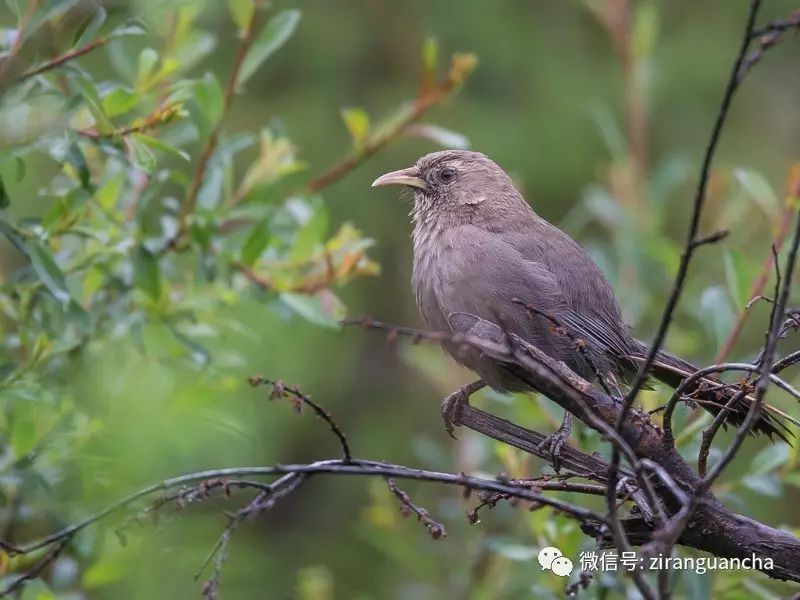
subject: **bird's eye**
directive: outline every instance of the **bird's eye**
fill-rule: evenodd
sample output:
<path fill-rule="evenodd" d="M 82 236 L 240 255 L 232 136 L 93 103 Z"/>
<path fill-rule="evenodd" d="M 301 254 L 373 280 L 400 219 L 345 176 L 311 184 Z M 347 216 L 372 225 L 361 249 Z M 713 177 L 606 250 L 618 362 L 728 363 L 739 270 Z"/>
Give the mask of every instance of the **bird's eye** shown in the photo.
<path fill-rule="evenodd" d="M 442 182 L 447 183 L 451 181 L 455 178 L 456 173 L 455 169 L 449 167 L 445 167 L 447 168 L 442 169 L 439 174 L 439 178 Z"/>

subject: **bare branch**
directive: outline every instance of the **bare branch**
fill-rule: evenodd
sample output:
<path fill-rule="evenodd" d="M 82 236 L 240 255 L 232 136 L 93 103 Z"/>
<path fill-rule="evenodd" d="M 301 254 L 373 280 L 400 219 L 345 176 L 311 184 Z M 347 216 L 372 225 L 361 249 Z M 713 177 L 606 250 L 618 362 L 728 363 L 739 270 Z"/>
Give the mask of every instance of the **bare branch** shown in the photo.
<path fill-rule="evenodd" d="M 272 385 L 272 392 L 270 398 L 282 397 L 289 395 L 299 401 L 298 408 L 303 404 L 310 406 L 318 416 L 326 422 L 331 430 L 337 438 L 341 447 L 344 461 L 348 462 L 352 460 L 351 452 L 345 435 L 333 418 L 331 414 L 311 399 L 311 397 L 301 392 L 297 387 L 287 386 L 280 380 L 274 381 L 256 375 L 249 378 L 248 380 L 251 386 L 255 387 L 261 384 Z"/>
<path fill-rule="evenodd" d="M 313 192 L 318 191 L 336 182 L 402 134 L 432 108 L 442 102 L 451 92 L 465 81 L 477 64 L 474 56 L 469 54 L 455 54 L 447 74 L 439 84 L 430 90 L 423 90 L 407 110 L 387 127 L 381 129 L 363 143 L 362 147 L 311 180 L 308 184 L 308 190 Z"/>
<path fill-rule="evenodd" d="M 401 501 L 401 511 L 404 516 L 408 516 L 409 512 L 414 512 L 417 516 L 418 520 L 424 524 L 429 534 L 433 539 L 437 540 L 447 535 L 445 528 L 442 524 L 431 518 L 427 510 L 412 503 L 410 498 L 407 493 L 400 489 L 392 478 L 387 478 L 386 482 L 390 491 Z"/>

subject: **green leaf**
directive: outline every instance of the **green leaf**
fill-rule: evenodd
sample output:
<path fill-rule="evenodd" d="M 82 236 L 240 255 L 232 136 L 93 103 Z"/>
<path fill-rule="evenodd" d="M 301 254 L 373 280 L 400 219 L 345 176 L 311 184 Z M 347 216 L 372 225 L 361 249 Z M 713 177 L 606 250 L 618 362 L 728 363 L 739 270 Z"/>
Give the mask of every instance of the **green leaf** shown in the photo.
<path fill-rule="evenodd" d="M 755 474 L 762 475 L 769 473 L 785 463 L 788 460 L 790 451 L 789 446 L 783 442 L 778 442 L 773 445 L 767 446 L 757 454 L 752 461 L 751 466 L 751 472 Z"/>
<path fill-rule="evenodd" d="M 29 240 L 25 242 L 26 252 L 31 262 L 33 268 L 40 280 L 55 298 L 60 302 L 65 305 L 69 303 L 71 299 L 64 274 L 56 262 L 48 248 L 33 240 Z"/>
<path fill-rule="evenodd" d="M 124 23 L 112 30 L 108 37 L 112 38 L 114 37 L 146 35 L 147 31 L 142 22 L 138 20 L 132 20 Z"/>
<path fill-rule="evenodd" d="M 128 140 L 128 144 L 131 151 L 131 158 L 134 166 L 148 174 L 152 173 L 156 165 L 155 157 L 151 149 L 144 143 L 131 135 Z"/>
<path fill-rule="evenodd" d="M 204 75 L 203 78 L 196 83 L 194 93 L 194 98 L 207 122 L 212 125 L 216 123 L 220 118 L 222 114 L 224 105 L 224 94 L 222 88 L 214 75 L 209 72 Z"/>
<path fill-rule="evenodd" d="M 634 16 L 634 20 L 631 44 L 634 56 L 639 59 L 645 59 L 652 55 L 652 51 L 655 45 L 658 35 L 660 16 L 658 8 L 655 2 L 643 2 L 637 4 Z"/>
<path fill-rule="evenodd" d="M 80 74 L 73 72 L 72 79 L 78 87 L 81 93 L 81 98 L 89 109 L 96 122 L 98 130 L 102 133 L 110 133 L 113 129 L 113 125 L 110 119 L 106 113 L 99 95 L 94 83 Z"/>
<path fill-rule="evenodd" d="M 725 253 L 724 259 L 725 263 L 725 273 L 728 290 L 732 299 L 740 310 L 744 308 L 747 303 L 750 299 L 750 290 L 752 283 L 751 271 L 750 266 L 746 257 L 742 251 L 735 249 Z"/>
<path fill-rule="evenodd" d="M 293 260 L 300 261 L 310 258 L 315 250 L 323 243 L 325 235 L 328 229 L 328 216 L 324 205 L 320 202 L 314 202 L 314 211 L 309 219 L 297 232 L 292 248 L 291 257 Z"/>
<path fill-rule="evenodd" d="M 71 143 L 68 149 L 65 158 L 66 163 L 73 168 L 80 182 L 81 186 L 85 189 L 89 189 L 90 183 L 91 173 L 83 153 L 77 143 Z"/>
<path fill-rule="evenodd" d="M 345 108 L 341 110 L 341 115 L 347 129 L 350 134 L 351 138 L 356 149 L 362 148 L 370 130 L 370 119 L 368 114 L 363 108 Z"/>
<path fill-rule="evenodd" d="M 437 39 L 434 37 L 427 37 L 423 44 L 421 53 L 423 72 L 431 76 L 435 73 L 439 62 L 439 45 Z"/>
<path fill-rule="evenodd" d="M 240 33 L 246 31 L 255 10 L 255 2 L 252 0 L 227 0 L 228 7 L 233 20 L 240 32 Z"/>
<path fill-rule="evenodd" d="M 73 39 L 73 47 L 79 48 L 84 46 L 93 40 L 95 35 L 106 19 L 107 15 L 106 10 L 101 6 L 97 6 L 95 11 L 91 18 L 86 20 L 84 24 L 78 28 Z"/>
<path fill-rule="evenodd" d="M 741 483 L 749 489 L 761 495 L 772 497 L 780 497 L 782 494 L 782 488 L 781 481 L 775 475 L 765 474 L 748 474 L 741 479 Z"/>
<path fill-rule="evenodd" d="M 735 319 L 735 314 L 733 310 L 727 294 L 724 288 L 720 286 L 711 286 L 702 293 L 700 301 L 700 306 L 704 322 L 707 328 L 714 338 L 718 345 L 724 340 Z"/>
<path fill-rule="evenodd" d="M 243 85 L 255 72 L 265 60 L 286 43 L 293 33 L 300 19 L 301 12 L 293 9 L 283 11 L 270 20 L 260 33 L 244 60 L 236 82 L 237 86 Z"/>
<path fill-rule="evenodd" d="M 145 85 L 152 74 L 158 61 L 159 56 L 156 50 L 148 47 L 143 49 L 139 55 L 136 82 L 136 86 L 137 88 Z"/>
<path fill-rule="evenodd" d="M 747 193 L 766 214 L 771 217 L 777 216 L 780 211 L 780 202 L 777 195 L 768 181 L 764 176 L 755 171 L 747 169 L 740 168 L 734 170 L 734 176 Z"/>
<path fill-rule="evenodd" d="M 314 295 L 307 295 L 290 292 L 280 293 L 280 299 L 295 312 L 309 321 L 318 325 L 331 328 L 340 328 L 340 321 L 345 315 L 344 307 L 335 295 L 327 290 Z"/>
<path fill-rule="evenodd" d="M 135 285 L 153 299 L 156 300 L 160 299 L 162 289 L 160 271 L 160 267 L 157 258 L 149 251 L 145 247 L 140 245 L 135 249 L 132 257 L 134 269 L 134 281 Z"/>
<path fill-rule="evenodd" d="M 125 180 L 125 172 L 119 172 L 107 181 L 96 193 L 96 200 L 104 210 L 109 211 L 113 210 L 116 206 L 120 196 L 123 184 Z"/>
<path fill-rule="evenodd" d="M 10 199 L 8 195 L 1 175 L 0 177 L 0 210 L 7 208 L 10 204 Z"/>
<path fill-rule="evenodd" d="M 138 96 L 129 90 L 122 87 L 116 87 L 108 93 L 102 98 L 102 106 L 108 116 L 113 117 L 127 113 L 135 108 L 138 104 L 140 100 Z"/>
<path fill-rule="evenodd" d="M 469 139 L 462 134 L 439 126 L 428 124 L 416 124 L 407 128 L 405 132 L 407 136 L 423 138 L 433 142 L 445 148 L 452 149 L 467 149 L 470 145 Z"/>
<path fill-rule="evenodd" d="M 187 153 L 156 138 L 140 133 L 135 133 L 132 137 L 151 148 L 182 159 L 186 161 L 190 161 L 190 155 Z"/>
<path fill-rule="evenodd" d="M 243 244 L 241 252 L 241 261 L 245 264 L 249 266 L 254 264 L 268 244 L 271 238 L 271 233 L 268 220 L 265 219 L 256 224 Z"/>
<path fill-rule="evenodd" d="M 45 3 L 41 3 L 43 6 L 39 9 L 32 11 L 32 15 L 24 28 L 24 39 L 30 39 L 36 31 L 45 23 L 57 19 L 66 13 L 82 0 L 51 0 Z M 29 6 L 33 3 L 30 1 Z"/>

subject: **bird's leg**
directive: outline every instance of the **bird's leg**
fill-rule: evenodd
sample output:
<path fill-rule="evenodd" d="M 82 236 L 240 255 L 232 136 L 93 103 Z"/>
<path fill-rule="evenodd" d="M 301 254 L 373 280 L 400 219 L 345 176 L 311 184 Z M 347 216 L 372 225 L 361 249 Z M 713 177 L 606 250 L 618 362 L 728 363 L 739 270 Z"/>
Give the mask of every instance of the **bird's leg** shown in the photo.
<path fill-rule="evenodd" d="M 546 450 L 550 454 L 554 470 L 558 473 L 560 470 L 560 457 L 562 448 L 570 436 L 571 430 L 572 414 L 566 410 L 560 427 L 554 433 L 548 436 L 539 444 L 539 448 Z"/>
<path fill-rule="evenodd" d="M 460 413 L 462 408 L 465 404 L 469 406 L 469 398 L 472 394 L 486 386 L 486 383 L 482 380 L 478 380 L 460 388 L 446 397 L 443 401 L 441 407 L 441 414 L 446 429 L 448 433 L 453 439 L 457 439 L 453 432 L 455 426 L 460 426 Z"/>

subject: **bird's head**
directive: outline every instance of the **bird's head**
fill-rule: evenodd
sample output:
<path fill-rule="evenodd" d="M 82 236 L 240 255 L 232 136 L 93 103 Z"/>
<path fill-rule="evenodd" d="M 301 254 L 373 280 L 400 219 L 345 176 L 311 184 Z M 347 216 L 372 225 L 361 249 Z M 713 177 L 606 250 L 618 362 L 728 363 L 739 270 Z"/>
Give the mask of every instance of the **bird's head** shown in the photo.
<path fill-rule="evenodd" d="M 424 155 L 413 166 L 384 174 L 373 182 L 372 186 L 401 185 L 413 191 L 415 216 L 424 216 L 428 214 L 468 217 L 480 213 L 488 213 L 524 203 L 508 175 L 494 162 L 482 153 L 459 150 L 447 150 Z"/>

